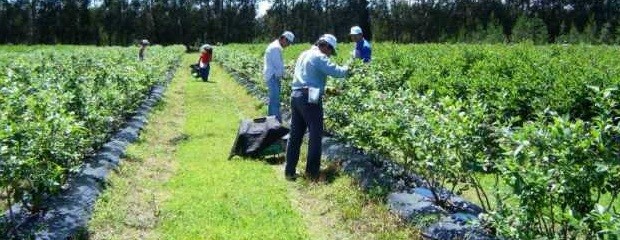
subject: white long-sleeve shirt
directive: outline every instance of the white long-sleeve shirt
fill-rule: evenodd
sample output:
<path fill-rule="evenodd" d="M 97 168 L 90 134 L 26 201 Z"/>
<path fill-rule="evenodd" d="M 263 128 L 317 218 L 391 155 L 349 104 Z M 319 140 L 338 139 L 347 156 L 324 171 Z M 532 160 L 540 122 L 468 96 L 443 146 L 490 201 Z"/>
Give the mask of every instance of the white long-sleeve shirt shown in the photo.
<path fill-rule="evenodd" d="M 265 51 L 264 60 L 264 64 L 263 73 L 266 80 L 268 80 L 272 77 L 275 76 L 279 78 L 284 76 L 284 70 L 285 72 L 282 53 L 283 49 L 280 44 L 278 39 L 277 39 L 271 43 L 270 43 Z"/>

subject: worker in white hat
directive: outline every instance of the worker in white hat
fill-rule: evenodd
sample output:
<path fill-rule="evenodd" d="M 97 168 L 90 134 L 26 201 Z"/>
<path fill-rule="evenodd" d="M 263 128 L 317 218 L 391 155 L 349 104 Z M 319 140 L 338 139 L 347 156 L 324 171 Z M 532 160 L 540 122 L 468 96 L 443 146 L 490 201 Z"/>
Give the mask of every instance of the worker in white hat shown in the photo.
<path fill-rule="evenodd" d="M 293 33 L 289 31 L 285 31 L 280 36 L 280 37 L 269 44 L 265 51 L 264 58 L 264 63 L 263 74 L 268 87 L 269 104 L 268 105 L 268 115 L 276 117 L 281 123 L 280 104 L 280 98 L 281 80 L 284 75 L 285 71 L 282 53 L 283 49 L 293 43 L 295 37 Z"/>
<path fill-rule="evenodd" d="M 365 63 L 366 63 L 370 62 L 371 58 L 371 46 L 369 42 L 363 37 L 363 33 L 362 29 L 358 26 L 353 26 L 350 30 L 350 35 L 353 42 L 355 42 L 355 47 L 352 54 L 354 58 L 356 58 L 360 59 Z"/>
<path fill-rule="evenodd" d="M 146 47 L 150 44 L 148 40 L 146 39 L 144 39 L 140 41 L 140 47 L 138 57 L 140 61 L 143 61 L 145 56 Z"/>
<path fill-rule="evenodd" d="M 289 180 L 293 180 L 297 178 L 296 169 L 299 157 L 303 136 L 308 128 L 309 132 L 307 158 L 305 173 L 310 179 L 318 180 L 319 176 L 321 152 L 321 142 L 324 125 L 322 99 L 325 87 L 327 75 L 337 78 L 343 78 L 347 75 L 348 71 L 347 67 L 339 66 L 331 62 L 329 57 L 336 54 L 337 44 L 337 38 L 330 34 L 326 34 L 321 36 L 312 48 L 301 53 L 296 62 L 292 85 L 291 104 L 291 127 L 286 153 L 285 177 Z"/>

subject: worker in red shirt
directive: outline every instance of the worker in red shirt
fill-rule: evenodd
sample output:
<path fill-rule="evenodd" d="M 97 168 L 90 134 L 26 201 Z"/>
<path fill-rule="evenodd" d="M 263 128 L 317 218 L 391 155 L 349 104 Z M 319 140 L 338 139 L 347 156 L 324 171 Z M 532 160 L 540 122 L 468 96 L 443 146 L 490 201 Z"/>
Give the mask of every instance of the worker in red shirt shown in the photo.
<path fill-rule="evenodd" d="M 212 47 L 208 44 L 204 44 L 206 45 L 201 46 L 201 55 L 199 61 L 199 72 L 201 77 L 204 82 L 208 81 L 208 79 L 210 68 L 210 63 L 212 59 Z"/>

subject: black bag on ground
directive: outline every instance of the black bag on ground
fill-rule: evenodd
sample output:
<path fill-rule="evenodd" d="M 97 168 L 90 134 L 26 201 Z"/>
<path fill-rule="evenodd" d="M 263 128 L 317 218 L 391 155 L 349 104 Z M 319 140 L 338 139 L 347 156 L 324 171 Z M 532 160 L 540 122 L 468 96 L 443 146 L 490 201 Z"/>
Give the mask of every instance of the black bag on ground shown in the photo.
<path fill-rule="evenodd" d="M 242 120 L 240 124 L 236 138 L 233 145 L 228 159 L 231 159 L 234 155 L 257 158 L 262 156 L 262 151 L 273 144 L 281 142 L 282 137 L 289 133 L 289 129 L 282 126 L 278 120 L 273 116 L 264 117 L 250 120 Z"/>
<path fill-rule="evenodd" d="M 200 77 L 199 68 L 199 64 L 192 64 L 188 67 L 190 67 L 191 75 L 196 78 Z"/>

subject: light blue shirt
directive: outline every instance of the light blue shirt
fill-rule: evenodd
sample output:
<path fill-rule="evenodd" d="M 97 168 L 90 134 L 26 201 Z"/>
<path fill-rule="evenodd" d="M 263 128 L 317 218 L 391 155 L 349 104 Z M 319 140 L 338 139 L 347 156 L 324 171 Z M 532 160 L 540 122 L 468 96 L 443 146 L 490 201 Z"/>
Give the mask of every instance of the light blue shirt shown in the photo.
<path fill-rule="evenodd" d="M 338 78 L 342 78 L 346 77 L 348 69 L 345 67 L 339 66 L 331 62 L 327 55 L 321 52 L 318 47 L 314 46 L 312 48 L 303 52 L 296 61 L 292 86 L 292 90 L 310 87 L 319 88 L 321 96 L 324 92 L 326 81 L 326 77 L 330 76 Z"/>

